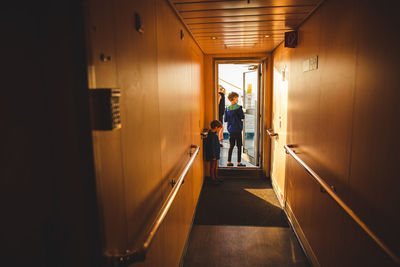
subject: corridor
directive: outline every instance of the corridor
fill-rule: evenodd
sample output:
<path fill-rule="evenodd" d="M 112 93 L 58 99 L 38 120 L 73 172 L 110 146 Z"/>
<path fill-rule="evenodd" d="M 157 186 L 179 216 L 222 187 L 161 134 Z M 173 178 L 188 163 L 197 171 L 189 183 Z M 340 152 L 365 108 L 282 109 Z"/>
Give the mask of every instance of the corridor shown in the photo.
<path fill-rule="evenodd" d="M 399 172 L 400 130 L 399 20 L 398 1 L 358 0 L 38 0 L 34 1 L 4 1 L 2 8 L 2 59 L 0 205 L 1 215 L 1 267 L 155 267 L 244 266 L 387 267 L 400 266 L 400 176 Z M 205 146 L 207 136 L 213 136 L 211 147 L 215 153 L 220 150 L 219 167 L 216 154 L 209 158 Z M 230 135 L 237 145 L 233 151 L 232 166 L 227 167 Z M 223 113 L 230 115 L 216 139 L 215 120 L 223 120 Z M 219 184 L 208 179 L 217 171 L 226 180 Z M 244 166 L 237 167 L 239 157 Z"/>

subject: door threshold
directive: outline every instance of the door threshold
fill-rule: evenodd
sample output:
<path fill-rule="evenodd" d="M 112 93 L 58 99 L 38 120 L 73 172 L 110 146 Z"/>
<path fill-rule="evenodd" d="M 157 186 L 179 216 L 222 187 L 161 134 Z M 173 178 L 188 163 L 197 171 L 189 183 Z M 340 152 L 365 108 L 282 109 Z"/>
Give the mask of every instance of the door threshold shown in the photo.
<path fill-rule="evenodd" d="M 261 168 L 257 168 L 251 167 L 247 168 L 247 167 L 224 167 L 218 169 L 218 173 L 221 177 L 228 178 L 251 178 L 249 179 L 256 178 L 265 178 L 264 170 Z"/>
<path fill-rule="evenodd" d="M 231 170 L 247 170 L 245 169 L 250 170 L 248 169 L 253 170 L 262 170 L 262 168 L 258 167 L 238 167 L 234 166 L 230 167 L 224 166 L 219 166 L 218 169 Z"/>

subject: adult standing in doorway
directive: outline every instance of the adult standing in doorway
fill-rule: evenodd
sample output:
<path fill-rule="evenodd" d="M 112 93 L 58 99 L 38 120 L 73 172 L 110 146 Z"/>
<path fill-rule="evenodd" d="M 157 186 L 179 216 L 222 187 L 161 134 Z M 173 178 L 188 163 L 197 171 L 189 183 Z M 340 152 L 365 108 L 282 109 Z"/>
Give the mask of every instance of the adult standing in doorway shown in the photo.
<path fill-rule="evenodd" d="M 219 121 L 223 123 L 223 119 L 225 110 L 225 95 L 226 91 L 225 88 L 220 85 L 219 84 L 218 91 L 218 109 Z M 219 131 L 218 134 L 219 139 L 221 148 L 223 146 L 222 141 L 224 139 L 223 136 L 223 126 L 222 126 Z"/>

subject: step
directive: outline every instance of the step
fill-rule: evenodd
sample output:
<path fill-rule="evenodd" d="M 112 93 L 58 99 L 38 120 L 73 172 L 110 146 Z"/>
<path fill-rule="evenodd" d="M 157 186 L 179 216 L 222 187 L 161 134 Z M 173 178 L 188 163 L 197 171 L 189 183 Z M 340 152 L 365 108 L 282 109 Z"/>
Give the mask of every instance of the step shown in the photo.
<path fill-rule="evenodd" d="M 265 178 L 265 175 L 263 169 L 259 168 L 236 167 L 231 168 L 225 167 L 223 168 L 219 168 L 218 170 L 218 174 L 220 177 L 227 178 L 248 178 L 252 179 L 257 178 Z"/>

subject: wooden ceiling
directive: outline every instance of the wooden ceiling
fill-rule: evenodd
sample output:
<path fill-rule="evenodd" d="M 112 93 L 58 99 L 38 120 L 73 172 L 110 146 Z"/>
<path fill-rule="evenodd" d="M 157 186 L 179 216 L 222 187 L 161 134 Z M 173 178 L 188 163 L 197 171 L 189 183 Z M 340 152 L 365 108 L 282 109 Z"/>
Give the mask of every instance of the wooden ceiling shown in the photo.
<path fill-rule="evenodd" d="M 174 8 L 198 44 L 205 54 L 209 54 L 251 52 L 270 52 L 284 40 L 284 32 L 292 30 L 298 26 L 320 5 L 323 0 L 168 0 Z"/>

